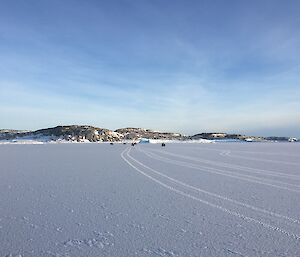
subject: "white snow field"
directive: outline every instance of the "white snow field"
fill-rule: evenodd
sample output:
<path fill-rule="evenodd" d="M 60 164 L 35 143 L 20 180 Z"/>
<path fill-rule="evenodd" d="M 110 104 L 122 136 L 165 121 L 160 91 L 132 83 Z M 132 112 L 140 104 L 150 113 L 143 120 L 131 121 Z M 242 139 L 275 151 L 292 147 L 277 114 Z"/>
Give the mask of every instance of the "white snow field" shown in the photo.
<path fill-rule="evenodd" d="M 49 256 L 60 257 L 114 256 L 118 257 L 145 256 L 271 256 L 300 256 L 300 143 L 237 143 L 187 144 L 171 143 L 162 148 L 159 144 L 142 144 L 134 146 L 119 144 L 52 144 L 30 145 L 0 145 L 0 256 L 37 257 Z"/>

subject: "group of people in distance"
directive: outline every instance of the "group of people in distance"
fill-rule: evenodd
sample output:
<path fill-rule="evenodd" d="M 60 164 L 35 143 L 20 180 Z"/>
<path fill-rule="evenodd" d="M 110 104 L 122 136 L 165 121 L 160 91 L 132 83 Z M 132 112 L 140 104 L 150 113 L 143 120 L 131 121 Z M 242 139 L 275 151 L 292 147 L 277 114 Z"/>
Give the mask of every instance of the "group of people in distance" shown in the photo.
<path fill-rule="evenodd" d="M 131 145 L 134 146 L 138 143 L 135 142 L 132 142 Z M 167 145 L 164 143 L 162 143 L 161 146 L 164 147 Z"/>

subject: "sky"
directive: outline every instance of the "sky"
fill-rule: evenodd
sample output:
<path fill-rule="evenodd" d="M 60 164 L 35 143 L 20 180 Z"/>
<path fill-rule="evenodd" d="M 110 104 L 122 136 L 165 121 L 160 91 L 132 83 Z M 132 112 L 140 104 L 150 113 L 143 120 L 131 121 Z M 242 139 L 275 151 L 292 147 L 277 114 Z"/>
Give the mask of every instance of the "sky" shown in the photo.
<path fill-rule="evenodd" d="M 175 0 L 116 0 L 112 1 L 92 0 L 0 0 L 0 128 L 25 129 L 37 129 L 59 125 L 84 124 L 113 129 L 124 127 L 139 127 L 193 134 L 203 132 L 225 132 L 257 135 L 300 136 L 300 1 L 234 0 L 229 1 Z"/>

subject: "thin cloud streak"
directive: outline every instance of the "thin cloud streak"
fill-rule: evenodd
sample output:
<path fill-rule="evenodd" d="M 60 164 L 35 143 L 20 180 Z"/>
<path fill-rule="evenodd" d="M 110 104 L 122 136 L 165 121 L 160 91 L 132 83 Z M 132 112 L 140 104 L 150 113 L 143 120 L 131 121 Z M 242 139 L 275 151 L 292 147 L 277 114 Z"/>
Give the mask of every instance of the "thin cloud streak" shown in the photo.
<path fill-rule="evenodd" d="M 57 1 L 43 2 L 28 1 L 18 5 L 12 1 L 3 1 L 0 5 L 0 52 L 1 56 L 0 71 L 0 127 L 23 128 L 33 129 L 67 123 L 93 124 L 113 128 L 128 126 L 150 127 L 154 129 L 178 131 L 188 134 L 204 131 L 222 131 L 261 134 L 272 132 L 281 135 L 286 132 L 299 136 L 300 105 L 299 100 L 300 44 L 298 11 L 300 6 L 295 0 L 288 4 L 278 1 L 273 2 L 271 11 L 267 3 L 259 2 L 225 4 L 221 1 L 213 4 L 209 1 L 192 1 L 188 6 L 182 1 L 163 2 L 159 1 L 142 1 L 135 3 L 116 1 L 111 3 L 92 1 L 81 3 L 70 1 L 62 3 Z"/>

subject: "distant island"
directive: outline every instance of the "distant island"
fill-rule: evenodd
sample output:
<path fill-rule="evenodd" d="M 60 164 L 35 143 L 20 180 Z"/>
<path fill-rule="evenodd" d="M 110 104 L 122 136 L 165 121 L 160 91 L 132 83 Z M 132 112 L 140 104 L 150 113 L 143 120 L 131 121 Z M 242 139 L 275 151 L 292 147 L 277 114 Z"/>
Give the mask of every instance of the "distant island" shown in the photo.
<path fill-rule="evenodd" d="M 30 131 L 6 129 L 0 129 L 0 141 L 5 143 L 29 142 L 106 142 L 138 141 L 148 142 L 171 141 L 186 142 L 199 141 L 203 142 L 228 141 L 236 141 L 255 142 L 272 141 L 293 142 L 298 141 L 297 138 L 285 137 L 263 137 L 242 135 L 238 134 L 218 133 L 201 133 L 190 136 L 178 133 L 166 132 L 162 132 L 149 129 L 139 128 L 121 128 L 114 131 L 108 129 L 85 125 L 67 125 L 65 126 L 58 126 L 51 128 L 40 129 L 35 131 Z"/>

